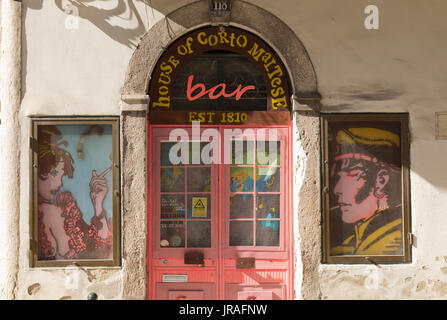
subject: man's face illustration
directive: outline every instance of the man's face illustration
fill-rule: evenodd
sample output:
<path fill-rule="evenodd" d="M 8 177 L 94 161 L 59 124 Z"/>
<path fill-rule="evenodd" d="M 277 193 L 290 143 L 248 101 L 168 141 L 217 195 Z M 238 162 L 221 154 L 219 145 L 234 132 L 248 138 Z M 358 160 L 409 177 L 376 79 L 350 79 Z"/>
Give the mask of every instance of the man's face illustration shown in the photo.
<path fill-rule="evenodd" d="M 354 163 L 348 160 L 341 160 L 338 164 L 339 169 L 335 173 L 335 178 L 338 179 L 333 191 L 337 198 L 338 204 L 342 213 L 342 220 L 346 223 L 355 223 L 369 218 L 374 214 L 378 207 L 377 203 L 378 199 L 374 194 L 374 183 L 368 182 L 368 169 L 364 162 L 361 161 Z"/>
<path fill-rule="evenodd" d="M 56 167 L 51 167 L 50 171 L 46 174 L 39 177 L 38 188 L 39 196 L 43 198 L 44 200 L 49 201 L 53 201 L 55 196 L 63 185 L 62 178 L 66 172 L 64 171 L 65 165 L 63 159 L 57 163 Z"/>

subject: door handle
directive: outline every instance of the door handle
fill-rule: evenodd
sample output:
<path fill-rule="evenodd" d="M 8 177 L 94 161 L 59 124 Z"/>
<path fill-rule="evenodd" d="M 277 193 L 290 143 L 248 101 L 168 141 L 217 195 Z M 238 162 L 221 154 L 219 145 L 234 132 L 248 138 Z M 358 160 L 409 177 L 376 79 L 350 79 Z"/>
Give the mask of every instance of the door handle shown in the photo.
<path fill-rule="evenodd" d="M 185 300 L 187 297 L 184 295 L 178 295 L 176 298 L 176 300 Z"/>
<path fill-rule="evenodd" d="M 258 298 L 255 296 L 248 296 L 246 300 L 255 300 Z"/>

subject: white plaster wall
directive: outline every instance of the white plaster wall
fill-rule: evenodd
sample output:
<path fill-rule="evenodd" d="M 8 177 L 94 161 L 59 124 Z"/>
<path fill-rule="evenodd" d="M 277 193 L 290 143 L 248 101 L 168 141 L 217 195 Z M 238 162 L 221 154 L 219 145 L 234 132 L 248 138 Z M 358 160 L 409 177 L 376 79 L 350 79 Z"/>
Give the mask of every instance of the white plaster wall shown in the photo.
<path fill-rule="evenodd" d="M 411 148 L 411 182 L 412 228 L 416 238 L 412 264 L 377 266 L 362 265 L 320 265 L 318 274 L 312 276 L 317 285 L 308 296 L 328 299 L 365 298 L 444 298 L 447 294 L 447 216 L 444 211 L 447 200 L 447 171 L 444 166 L 447 158 L 447 141 L 435 140 L 435 111 L 447 111 L 447 64 L 445 60 L 447 49 L 445 15 L 447 2 L 440 0 L 427 0 L 418 2 L 374 0 L 380 11 L 380 30 L 367 31 L 362 25 L 366 15 L 362 12 L 371 1 L 357 0 L 299 0 L 249 0 L 252 4 L 262 7 L 276 15 L 293 30 L 304 44 L 314 65 L 322 98 L 322 111 L 330 112 L 410 112 Z M 63 115 L 118 115 L 120 94 L 129 60 L 140 37 L 166 14 L 192 1 L 151 1 L 152 9 L 142 1 L 133 1 L 137 11 L 132 12 L 127 1 L 115 0 L 85 2 L 94 16 L 80 17 L 78 30 L 67 30 L 64 25 L 67 15 L 57 7 L 54 0 L 41 1 L 23 0 L 24 11 L 22 67 L 23 98 L 20 116 L 22 126 L 21 171 L 20 264 L 18 298 L 55 298 L 68 297 L 84 299 L 89 291 L 102 286 L 107 287 L 102 298 L 122 298 L 122 270 L 93 270 L 90 279 L 85 271 L 29 269 L 28 255 L 29 223 L 28 217 L 29 207 L 28 147 L 29 123 L 27 116 L 40 114 Z M 97 8 L 108 9 L 123 3 L 127 6 L 125 11 L 108 18 Z M 79 281 L 81 290 L 73 290 L 66 282 L 69 273 Z M 40 283 L 40 289 L 30 288 L 34 283 Z"/>

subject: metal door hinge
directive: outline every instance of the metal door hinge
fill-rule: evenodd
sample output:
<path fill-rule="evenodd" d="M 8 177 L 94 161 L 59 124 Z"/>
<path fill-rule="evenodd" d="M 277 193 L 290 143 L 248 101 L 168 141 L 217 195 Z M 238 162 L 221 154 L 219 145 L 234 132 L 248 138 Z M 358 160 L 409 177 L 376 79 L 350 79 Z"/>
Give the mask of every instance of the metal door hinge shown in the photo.
<path fill-rule="evenodd" d="M 36 252 L 37 246 L 37 241 L 33 239 L 30 239 L 30 251 L 32 252 Z"/>
<path fill-rule="evenodd" d="M 414 244 L 414 234 L 410 233 L 408 233 L 407 236 L 409 244 L 412 245 Z"/>
<path fill-rule="evenodd" d="M 36 251 L 37 246 L 37 242 L 35 241 L 36 240 L 30 239 L 30 244 L 28 252 L 29 256 L 29 260 L 34 266 L 34 262 L 36 255 L 37 257 L 37 249 Z"/>
<path fill-rule="evenodd" d="M 30 147 L 32 151 L 37 153 L 38 151 L 38 141 L 32 137 L 30 137 Z"/>

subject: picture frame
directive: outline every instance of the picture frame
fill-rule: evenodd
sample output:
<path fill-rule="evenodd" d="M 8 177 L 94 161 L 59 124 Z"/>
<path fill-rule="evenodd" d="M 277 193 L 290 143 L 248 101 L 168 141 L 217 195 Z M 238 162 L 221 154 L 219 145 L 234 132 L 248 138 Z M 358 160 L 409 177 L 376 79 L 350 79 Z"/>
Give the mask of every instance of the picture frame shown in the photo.
<path fill-rule="evenodd" d="M 412 238 L 410 226 L 410 217 L 409 144 L 408 113 L 378 114 L 323 114 L 321 120 L 322 179 L 323 263 L 405 263 L 411 261 L 411 246 Z"/>
<path fill-rule="evenodd" d="M 31 119 L 30 156 L 30 267 L 63 267 L 71 265 L 84 266 L 119 266 L 121 253 L 120 200 L 119 117 L 82 117 L 70 118 L 43 117 Z"/>

